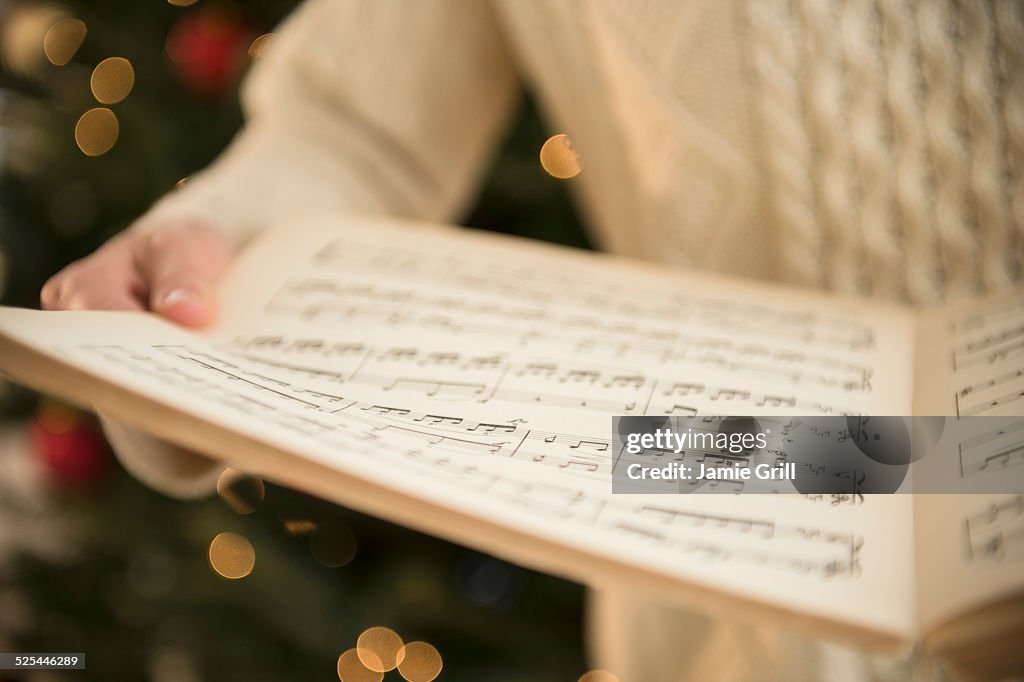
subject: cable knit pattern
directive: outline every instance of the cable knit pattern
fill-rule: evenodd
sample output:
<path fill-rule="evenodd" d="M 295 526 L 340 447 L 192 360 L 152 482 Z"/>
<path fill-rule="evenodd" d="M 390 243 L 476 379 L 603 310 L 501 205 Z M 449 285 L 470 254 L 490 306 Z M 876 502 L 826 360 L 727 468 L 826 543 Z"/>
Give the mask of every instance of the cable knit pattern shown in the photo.
<path fill-rule="evenodd" d="M 836 39 L 834 6 L 815 0 L 799 0 L 799 18 L 808 38 L 802 57 L 808 64 L 808 77 L 802 79 L 810 129 L 820 153 L 812 161 L 811 175 L 815 181 L 819 199 L 821 226 L 824 231 L 822 258 L 827 265 L 826 280 L 831 287 L 846 292 L 858 292 L 856 272 L 860 267 L 859 238 L 855 231 L 854 210 L 850 194 L 850 179 L 849 148 L 846 142 L 847 130 L 844 83 L 841 77 L 842 71 L 841 54 Z"/>
<path fill-rule="evenodd" d="M 763 134 L 772 138 L 774 143 L 767 147 L 767 176 L 771 183 L 767 189 L 769 200 L 775 212 L 776 223 L 786 228 L 779 255 L 783 261 L 787 280 L 821 287 L 824 283 L 822 238 L 810 173 L 811 146 L 801 108 L 800 81 L 798 76 L 799 58 L 797 50 L 799 25 L 791 19 L 787 3 L 766 0 L 749 4 L 749 22 L 754 27 L 753 64 L 757 76 L 758 98 L 764 113 Z"/>
<path fill-rule="evenodd" d="M 994 82 L 995 29 L 988 13 L 988 3 L 967 1 L 963 6 L 962 28 L 964 35 L 963 94 L 967 118 L 968 146 L 971 151 L 968 184 L 974 220 L 981 246 L 981 275 L 987 288 L 1002 288 L 1010 282 L 1009 263 L 1007 257 L 1010 233 L 1008 226 L 1007 207 L 1003 201 L 1002 180 L 1004 176 L 1002 144 Z"/>
<path fill-rule="evenodd" d="M 955 8 L 946 0 L 934 0 L 918 3 L 922 70 L 924 74 L 925 117 L 924 121 L 934 188 L 934 216 L 939 242 L 942 285 L 948 294 L 957 294 L 973 288 L 970 283 L 977 273 L 976 241 L 968 231 L 965 212 L 967 165 L 961 126 L 962 117 L 957 89 L 956 58 L 952 33 L 955 29 Z"/>
<path fill-rule="evenodd" d="M 767 162 L 765 184 L 776 227 L 785 235 L 783 256 L 793 280 L 816 284 L 823 266 L 825 285 L 838 290 L 927 303 L 1005 288 L 1020 280 L 1024 253 L 1024 34 L 1020 2 L 874 0 L 833 4 L 814 0 L 769 1 L 750 3 L 751 56 Z"/>
<path fill-rule="evenodd" d="M 997 57 L 1001 88 L 1002 112 L 1001 123 L 1003 134 L 1007 172 L 1003 182 L 1013 229 L 1011 233 L 1009 255 L 1011 276 L 1018 281 L 1024 269 L 1024 259 L 1020 256 L 1024 250 L 1024 8 L 1018 0 L 998 0 L 995 4 L 995 21 L 997 29 Z"/>
<path fill-rule="evenodd" d="M 892 187 L 890 175 L 892 164 L 889 123 L 883 120 L 883 100 L 885 77 L 881 50 L 879 15 L 876 7 L 866 2 L 849 2 L 844 5 L 840 20 L 840 33 L 849 107 L 849 139 L 852 148 L 853 168 L 850 191 L 852 199 L 859 204 L 852 215 L 850 228 L 860 231 L 863 239 L 865 268 L 860 271 L 864 277 L 862 289 L 891 298 L 901 295 L 903 287 L 898 282 L 900 275 L 901 246 L 894 233 Z"/>
<path fill-rule="evenodd" d="M 882 28 L 882 43 L 884 52 L 888 57 L 885 103 L 891 124 L 890 142 L 895 162 L 894 167 L 895 212 L 892 217 L 903 238 L 901 252 L 911 253 L 924 263 L 916 267 L 904 267 L 906 296 L 917 302 L 934 302 L 937 298 L 937 273 L 932 266 L 938 253 L 935 236 L 931 227 L 929 203 L 929 183 L 923 135 L 920 124 L 923 114 L 921 99 L 923 86 L 917 60 L 918 50 L 913 16 L 906 0 L 880 0 L 879 5 Z"/>

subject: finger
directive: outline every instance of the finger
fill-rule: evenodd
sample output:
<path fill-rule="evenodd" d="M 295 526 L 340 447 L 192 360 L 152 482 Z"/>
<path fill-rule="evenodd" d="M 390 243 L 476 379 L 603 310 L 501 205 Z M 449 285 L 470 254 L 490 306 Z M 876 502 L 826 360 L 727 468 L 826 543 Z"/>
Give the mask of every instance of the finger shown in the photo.
<path fill-rule="evenodd" d="M 45 310 L 58 310 L 62 283 L 62 279 L 60 273 L 50 278 L 44 285 L 40 294 L 40 300 L 41 308 Z"/>
<path fill-rule="evenodd" d="M 224 237 L 210 229 L 192 225 L 161 229 L 142 236 L 138 241 L 136 256 L 137 267 L 149 286 L 149 308 L 181 324 L 194 327 L 207 325 L 216 317 L 217 311 L 213 287 L 216 280 L 226 267 L 231 255 L 230 245 Z"/>
<path fill-rule="evenodd" d="M 69 267 L 48 281 L 41 292 L 41 303 L 43 308 L 49 310 L 145 310 L 144 299 L 138 294 L 142 284 L 131 262 L 97 255 Z"/>
<path fill-rule="evenodd" d="M 68 310 L 99 310 L 118 311 L 122 310 L 141 311 L 146 309 L 142 301 L 129 295 L 124 289 L 104 288 L 75 291 L 63 300 L 61 309 Z"/>

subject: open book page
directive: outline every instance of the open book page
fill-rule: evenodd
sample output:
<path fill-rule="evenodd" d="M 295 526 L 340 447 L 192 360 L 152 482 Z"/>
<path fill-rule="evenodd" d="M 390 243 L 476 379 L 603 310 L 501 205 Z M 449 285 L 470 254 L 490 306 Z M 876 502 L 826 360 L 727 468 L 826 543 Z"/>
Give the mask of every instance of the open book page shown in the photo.
<path fill-rule="evenodd" d="M 678 587 L 690 600 L 713 606 L 741 599 L 748 613 L 787 611 L 869 636 L 906 639 L 917 636 L 911 503 L 909 496 L 695 495 L 611 495 L 610 414 L 904 414 L 911 408 L 913 316 L 901 310 L 714 277 L 678 274 L 603 256 L 452 229 L 337 218 L 282 227 L 262 237 L 244 254 L 223 285 L 223 320 L 203 338 L 175 331 L 146 316 L 3 314 L 2 329 L 163 404 L 289 453 L 300 453 L 306 464 L 275 465 L 239 451 L 217 451 L 236 465 L 410 525 L 580 580 L 644 579 Z M 298 481 L 297 470 L 313 463 L 321 478 Z M 424 510 L 451 511 L 442 524 Z M 397 494 L 431 506 L 406 504 Z"/>
<path fill-rule="evenodd" d="M 1024 292 L 1018 291 L 986 301 L 923 312 L 920 316 L 917 367 L 918 383 L 915 389 L 915 414 L 958 416 L 955 430 L 942 436 L 956 439 L 941 451 L 948 454 L 941 474 L 982 490 L 1024 466 Z M 923 628 L 928 630 L 950 620 L 961 613 L 1024 589 L 1024 496 L 1011 494 L 915 495 L 915 511 L 919 560 L 919 585 Z M 978 416 L 1003 417 L 997 421 L 970 419 Z"/>

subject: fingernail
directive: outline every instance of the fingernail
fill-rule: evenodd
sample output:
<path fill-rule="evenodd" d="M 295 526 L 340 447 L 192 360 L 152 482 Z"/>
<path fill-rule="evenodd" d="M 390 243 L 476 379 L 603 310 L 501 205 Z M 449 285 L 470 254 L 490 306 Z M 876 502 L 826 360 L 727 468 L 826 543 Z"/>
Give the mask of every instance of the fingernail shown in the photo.
<path fill-rule="evenodd" d="M 201 298 L 197 292 L 183 288 L 179 288 L 171 290 L 160 299 L 160 306 L 165 307 L 181 303 L 198 301 Z"/>

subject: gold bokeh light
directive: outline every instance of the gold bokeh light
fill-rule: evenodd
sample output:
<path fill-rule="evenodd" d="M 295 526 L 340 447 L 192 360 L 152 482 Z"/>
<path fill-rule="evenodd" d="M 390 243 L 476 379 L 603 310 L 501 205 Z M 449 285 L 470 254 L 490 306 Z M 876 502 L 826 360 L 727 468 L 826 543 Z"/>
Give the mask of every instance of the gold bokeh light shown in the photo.
<path fill-rule="evenodd" d="M 379 682 L 384 678 L 384 673 L 371 670 L 365 667 L 362 663 L 357 653 L 357 649 L 349 649 L 340 655 L 337 664 L 337 674 L 341 682 Z"/>
<path fill-rule="evenodd" d="M 186 7 L 194 4 L 199 0 L 168 0 L 169 4 L 179 7 Z"/>
<path fill-rule="evenodd" d="M 44 48 L 45 36 L 52 27 L 68 16 L 66 11 L 57 5 L 38 2 L 28 2 L 14 3 L 0 3 L 0 65 L 7 70 L 22 76 L 35 78 L 42 75 L 41 68 L 45 66 L 48 60 Z"/>
<path fill-rule="evenodd" d="M 587 672 L 579 678 L 578 682 L 619 682 L 619 678 L 617 676 L 606 670 L 600 669 L 595 669 Z"/>
<path fill-rule="evenodd" d="M 440 673 L 443 667 L 442 659 L 437 649 L 428 643 L 420 641 L 415 641 L 404 646 L 400 656 L 401 660 L 398 666 L 398 670 L 401 676 L 409 682 L 432 682 Z"/>
<path fill-rule="evenodd" d="M 88 156 L 100 156 L 108 152 L 115 144 L 119 135 L 119 123 L 117 117 L 109 108 L 95 108 L 87 111 L 80 117 L 75 129 L 75 140 L 81 151 Z"/>
<path fill-rule="evenodd" d="M 97 65 L 93 71 L 90 82 L 91 91 L 98 102 L 105 104 L 115 104 L 126 98 L 133 88 L 135 80 L 135 75 L 133 67 L 127 59 L 120 57 L 112 57 L 104 60 Z"/>
<path fill-rule="evenodd" d="M 580 173 L 581 169 L 577 155 L 568 136 L 564 134 L 558 134 L 551 137 L 545 142 L 540 151 L 540 162 L 545 171 L 550 175 L 559 179 L 571 179 Z"/>
<path fill-rule="evenodd" d="M 211 567 L 216 573 L 225 578 L 235 580 L 247 577 L 253 571 L 255 563 L 255 551 L 250 542 L 242 535 L 230 532 L 222 532 L 211 541 L 209 549 L 209 560 Z"/>
<path fill-rule="evenodd" d="M 250 514 L 254 512 L 265 497 L 265 488 L 261 479 L 241 473 L 233 469 L 227 468 L 218 478 L 216 489 L 219 496 L 232 510 L 239 514 Z"/>
<path fill-rule="evenodd" d="M 312 532 L 316 529 L 316 523 L 307 519 L 288 519 L 284 521 L 284 527 L 287 533 L 295 536 L 308 534 Z"/>
<path fill-rule="evenodd" d="M 250 45 L 248 49 L 248 56 L 253 59 L 258 59 L 263 56 L 273 40 L 274 34 L 272 33 L 267 33 L 257 37 Z"/>
<path fill-rule="evenodd" d="M 385 627 L 378 626 L 369 628 L 361 634 L 357 640 L 356 651 L 360 661 L 366 668 L 372 671 L 383 673 L 394 669 L 401 663 L 404 652 L 404 643 L 399 635 L 395 631 Z"/>
<path fill-rule="evenodd" d="M 82 44 L 87 34 L 87 25 L 79 19 L 71 18 L 65 18 L 52 25 L 45 34 L 43 44 L 45 55 L 50 62 L 57 66 L 64 66 L 73 58 Z"/>

